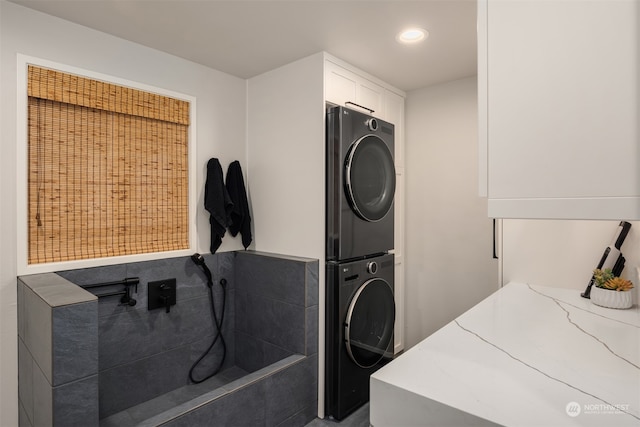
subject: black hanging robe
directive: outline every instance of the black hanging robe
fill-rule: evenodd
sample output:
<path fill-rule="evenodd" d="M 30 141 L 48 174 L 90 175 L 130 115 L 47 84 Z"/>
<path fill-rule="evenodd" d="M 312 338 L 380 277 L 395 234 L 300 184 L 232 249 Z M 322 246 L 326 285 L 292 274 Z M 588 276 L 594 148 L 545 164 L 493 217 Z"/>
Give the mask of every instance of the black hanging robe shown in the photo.
<path fill-rule="evenodd" d="M 221 244 L 226 229 L 229 224 L 230 214 L 233 207 L 233 203 L 224 184 L 222 169 L 218 158 L 211 158 L 207 164 L 207 176 L 205 186 L 204 204 L 205 208 L 210 214 L 211 238 L 211 243 L 210 250 L 213 255 Z"/>
<path fill-rule="evenodd" d="M 249 208 L 242 171 L 240 163 L 236 160 L 229 165 L 226 178 L 226 189 L 232 201 L 233 205 L 230 216 L 229 226 L 229 230 L 233 237 L 240 232 L 242 237 L 242 244 L 246 250 L 252 241 L 251 226 L 251 218 L 249 212 Z"/>

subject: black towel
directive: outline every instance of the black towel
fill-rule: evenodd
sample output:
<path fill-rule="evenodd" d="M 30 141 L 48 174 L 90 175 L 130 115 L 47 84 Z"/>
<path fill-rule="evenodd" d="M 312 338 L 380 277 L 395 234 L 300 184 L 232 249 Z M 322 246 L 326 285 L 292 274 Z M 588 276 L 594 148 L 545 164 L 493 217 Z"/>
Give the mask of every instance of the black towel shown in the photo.
<path fill-rule="evenodd" d="M 252 241 L 251 226 L 251 221 L 248 202 L 241 167 L 239 161 L 234 161 L 229 165 L 226 177 L 226 188 L 233 203 L 233 207 L 230 215 L 229 230 L 233 237 L 240 232 L 242 236 L 242 243 L 245 249 L 249 246 Z"/>
<path fill-rule="evenodd" d="M 229 224 L 229 216 L 233 207 L 233 203 L 228 193 L 223 181 L 223 175 L 220 163 L 217 158 L 212 158 L 208 161 L 207 168 L 207 176 L 205 186 L 204 204 L 205 208 L 210 214 L 211 238 L 211 244 L 210 248 L 212 255 L 218 249 L 221 244 L 226 229 Z"/>

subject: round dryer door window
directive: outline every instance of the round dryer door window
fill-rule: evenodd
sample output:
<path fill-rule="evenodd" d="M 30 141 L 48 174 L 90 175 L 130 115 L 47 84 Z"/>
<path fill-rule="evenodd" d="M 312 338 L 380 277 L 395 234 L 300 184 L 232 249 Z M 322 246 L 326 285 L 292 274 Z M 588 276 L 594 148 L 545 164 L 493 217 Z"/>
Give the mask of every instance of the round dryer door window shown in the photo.
<path fill-rule="evenodd" d="M 390 286 L 386 281 L 379 278 L 375 278 L 367 281 L 358 289 L 349 306 L 345 323 L 345 339 L 347 351 L 353 361 L 362 368 L 368 368 L 377 364 L 383 357 L 388 350 L 393 338 L 395 315 L 395 308 L 393 292 Z"/>
<path fill-rule="evenodd" d="M 374 135 L 366 135 L 355 142 L 350 149 L 345 163 L 346 191 L 351 207 L 358 216 L 367 221 L 373 222 L 381 220 L 389 211 L 393 204 L 395 189 L 395 168 L 392 154 L 384 141 Z"/>

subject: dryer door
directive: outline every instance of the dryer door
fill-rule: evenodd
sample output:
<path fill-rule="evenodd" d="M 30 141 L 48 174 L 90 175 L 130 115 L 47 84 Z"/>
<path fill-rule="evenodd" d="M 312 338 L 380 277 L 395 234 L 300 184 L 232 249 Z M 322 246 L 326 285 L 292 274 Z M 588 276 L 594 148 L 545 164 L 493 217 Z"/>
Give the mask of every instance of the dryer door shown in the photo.
<path fill-rule="evenodd" d="M 393 205 L 395 189 L 395 168 L 392 154 L 384 141 L 375 135 L 366 135 L 352 144 L 345 162 L 345 179 L 346 193 L 351 207 L 358 216 L 367 221 L 373 222 L 381 220 L 389 211 Z"/>
<path fill-rule="evenodd" d="M 362 368 L 370 368 L 377 364 L 384 356 L 388 350 L 393 338 L 395 315 L 395 306 L 392 288 L 384 279 L 374 278 L 365 282 L 356 292 L 349 306 L 345 322 L 345 339 L 347 351 L 353 361 Z"/>

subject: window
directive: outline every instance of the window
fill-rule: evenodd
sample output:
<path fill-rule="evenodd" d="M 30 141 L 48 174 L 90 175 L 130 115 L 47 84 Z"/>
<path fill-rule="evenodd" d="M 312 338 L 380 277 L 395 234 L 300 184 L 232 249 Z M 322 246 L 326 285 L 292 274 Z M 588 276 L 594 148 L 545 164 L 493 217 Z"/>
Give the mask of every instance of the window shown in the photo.
<path fill-rule="evenodd" d="M 189 173 L 188 169 L 189 102 L 173 98 L 29 64 L 27 82 L 28 104 L 28 222 L 28 265 L 189 249 Z"/>

